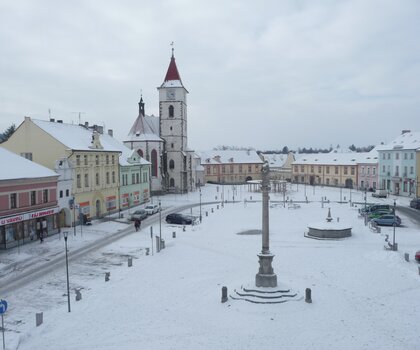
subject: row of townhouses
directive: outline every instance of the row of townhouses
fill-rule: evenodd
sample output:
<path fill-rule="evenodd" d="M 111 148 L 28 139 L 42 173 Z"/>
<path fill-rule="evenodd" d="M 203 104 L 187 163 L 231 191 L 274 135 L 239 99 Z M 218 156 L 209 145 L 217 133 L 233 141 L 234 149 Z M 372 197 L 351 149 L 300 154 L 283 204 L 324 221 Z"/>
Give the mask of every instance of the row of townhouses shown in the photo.
<path fill-rule="evenodd" d="M 359 153 L 337 149 L 333 150 L 329 153 L 307 154 L 299 154 L 292 167 L 292 182 L 314 185 L 322 185 L 371 190 L 380 189 L 385 189 L 391 194 L 406 196 L 420 196 L 419 178 L 420 170 L 420 132 L 412 132 L 408 130 L 403 130 L 402 134 L 390 143 L 377 146 L 371 152 Z"/>

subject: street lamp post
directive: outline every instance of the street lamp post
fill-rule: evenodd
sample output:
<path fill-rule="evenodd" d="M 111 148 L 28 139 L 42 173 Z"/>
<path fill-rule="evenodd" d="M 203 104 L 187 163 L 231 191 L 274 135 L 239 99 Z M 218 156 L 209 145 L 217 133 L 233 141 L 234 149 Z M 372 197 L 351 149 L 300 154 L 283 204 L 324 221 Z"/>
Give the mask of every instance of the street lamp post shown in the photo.
<path fill-rule="evenodd" d="M 202 221 L 202 198 L 201 185 L 199 189 L 200 209 L 200 214 L 199 218 L 200 220 L 200 224 Z"/>
<path fill-rule="evenodd" d="M 159 234 L 160 242 L 162 241 L 161 234 L 161 220 L 162 222 L 161 215 L 161 202 L 159 199 Z M 160 244 L 159 242 L 159 248 L 160 246 L 161 242 Z"/>
<path fill-rule="evenodd" d="M 395 236 L 396 220 L 396 201 L 394 198 L 393 212 L 394 216 L 393 229 L 393 250 L 397 250 L 395 248 Z"/>
<path fill-rule="evenodd" d="M 65 249 L 66 267 L 67 285 L 67 290 L 68 308 L 68 312 L 71 312 L 70 301 L 70 296 L 69 283 L 69 279 L 68 260 L 68 252 L 67 245 L 68 231 L 65 231 L 63 232 L 65 244 Z"/>

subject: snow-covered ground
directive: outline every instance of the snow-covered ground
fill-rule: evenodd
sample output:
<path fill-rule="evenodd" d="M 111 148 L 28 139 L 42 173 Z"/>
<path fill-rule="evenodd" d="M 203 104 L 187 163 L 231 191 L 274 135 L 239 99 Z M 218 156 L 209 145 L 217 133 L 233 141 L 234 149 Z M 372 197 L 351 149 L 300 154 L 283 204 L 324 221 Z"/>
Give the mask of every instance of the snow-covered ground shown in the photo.
<path fill-rule="evenodd" d="M 244 285 L 253 285 L 258 268 L 257 254 L 261 251 L 261 235 L 239 235 L 243 231 L 261 228 L 261 202 L 249 200 L 260 200 L 260 194 L 247 192 L 247 186 L 236 187 L 235 204 L 228 203 L 218 209 L 214 205 L 202 206 L 203 222 L 196 226 L 183 228 L 162 222 L 162 237 L 166 242 L 166 250 L 146 256 L 144 248 L 151 248 L 150 228 L 143 225 L 141 230 L 87 256 L 70 262 L 71 314 L 67 312 L 66 279 L 64 257 L 64 241 L 57 236 L 50 237 L 42 244 L 35 242 L 7 252 L 0 252 L 0 271 L 4 272 L 12 266 L 18 269 L 25 260 L 38 264 L 61 254 L 63 258 L 62 268 L 20 289 L 0 297 L 8 301 L 9 309 L 5 315 L 6 349 L 256 349 L 419 349 L 420 281 L 417 264 L 412 258 L 415 251 L 420 249 L 420 229 L 402 214 L 403 227 L 396 229 L 396 240 L 399 244 L 399 252 L 384 251 L 385 234 L 392 236 L 393 228 L 383 228 L 381 234 L 372 233 L 358 217 L 356 207 L 335 202 L 350 199 L 350 190 L 294 185 L 286 196 L 300 202 L 308 197 L 309 203 L 301 203 L 298 209 L 283 208 L 283 194 L 271 193 L 272 207 L 270 211 L 270 249 L 275 255 L 273 265 L 280 287 L 290 288 L 299 295 L 295 300 L 281 304 L 263 305 L 229 299 L 228 303 L 221 303 L 221 288 L 226 285 L 230 293 Z M 336 241 L 324 241 L 304 238 L 308 223 L 325 221 L 329 207 L 335 221 L 352 223 L 353 237 Z M 69 252 L 86 243 L 127 228 L 129 224 L 112 221 L 97 223 L 69 237 Z M 199 202 L 199 192 L 187 195 L 161 197 L 163 208 Z M 207 185 L 202 191 L 202 202 L 221 199 L 220 187 Z M 351 191 L 352 201 L 364 203 L 364 193 Z M 36 312 L 44 312 L 44 324 L 35 328 Z M 304 303 L 305 288 L 312 288 L 312 304 Z M 225 186 L 224 198 L 233 200 L 232 186 Z M 74 289 L 81 289 L 83 299 L 76 303 Z M 408 205 L 409 199 L 397 198 L 397 205 Z M 133 267 L 127 268 L 127 256 L 134 257 Z M 326 196 L 331 202 L 321 207 L 320 198 Z M 104 282 L 105 271 L 111 272 L 110 282 Z M 159 222 L 153 225 L 154 234 L 159 234 Z M 411 262 L 404 261 L 404 252 L 410 253 Z M 393 203 L 393 197 L 374 201 Z M 196 206 L 192 211 L 197 216 L 200 210 Z"/>

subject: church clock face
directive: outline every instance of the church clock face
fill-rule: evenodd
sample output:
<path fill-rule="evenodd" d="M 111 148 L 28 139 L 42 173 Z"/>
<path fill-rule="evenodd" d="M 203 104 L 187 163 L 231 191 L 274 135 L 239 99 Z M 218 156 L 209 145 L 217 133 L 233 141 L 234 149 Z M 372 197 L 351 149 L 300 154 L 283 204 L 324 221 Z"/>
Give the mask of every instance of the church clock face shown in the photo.
<path fill-rule="evenodd" d="M 175 98 L 175 90 L 171 89 L 166 91 L 166 95 L 168 100 L 174 100 Z"/>

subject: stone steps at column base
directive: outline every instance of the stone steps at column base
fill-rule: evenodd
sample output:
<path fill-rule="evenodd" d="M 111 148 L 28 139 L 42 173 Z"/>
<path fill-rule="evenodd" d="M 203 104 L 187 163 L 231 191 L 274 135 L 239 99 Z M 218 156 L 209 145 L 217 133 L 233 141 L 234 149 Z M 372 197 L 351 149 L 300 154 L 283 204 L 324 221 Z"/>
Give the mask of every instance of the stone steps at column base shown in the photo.
<path fill-rule="evenodd" d="M 299 297 L 298 293 L 291 292 L 290 289 L 263 288 L 259 289 L 255 289 L 245 288 L 241 286 L 240 290 L 234 290 L 234 292 L 228 296 L 233 300 L 241 300 L 253 303 L 260 304 L 279 304 L 284 303 L 288 301 L 293 301 L 302 300 L 304 297 Z"/>

